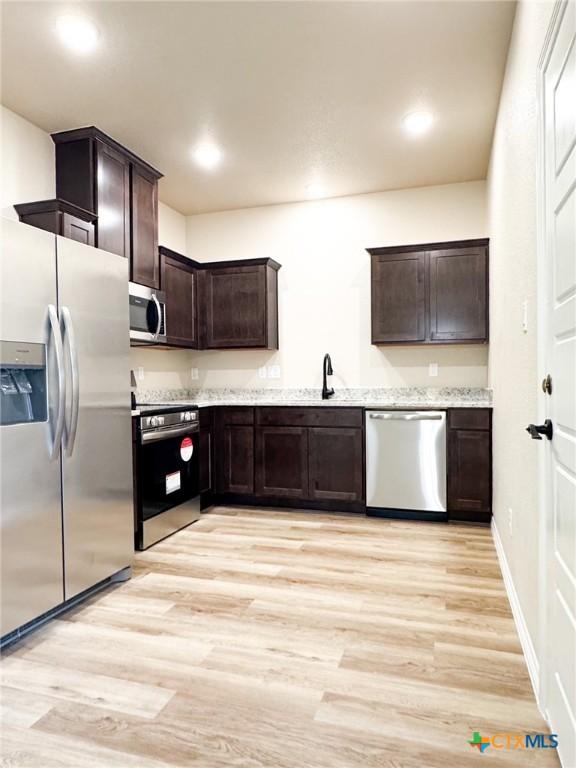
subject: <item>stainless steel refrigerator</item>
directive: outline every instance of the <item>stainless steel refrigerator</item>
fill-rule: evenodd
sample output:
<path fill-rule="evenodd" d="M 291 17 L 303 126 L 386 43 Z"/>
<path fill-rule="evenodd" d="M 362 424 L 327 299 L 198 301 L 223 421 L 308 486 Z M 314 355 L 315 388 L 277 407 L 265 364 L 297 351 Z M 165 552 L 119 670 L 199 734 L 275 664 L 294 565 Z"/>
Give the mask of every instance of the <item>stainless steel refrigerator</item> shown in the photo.
<path fill-rule="evenodd" d="M 122 571 L 131 565 L 134 541 L 132 491 L 129 338 L 128 267 L 127 259 L 8 219 L 0 219 L 0 291 L 1 627 L 2 638 Z"/>

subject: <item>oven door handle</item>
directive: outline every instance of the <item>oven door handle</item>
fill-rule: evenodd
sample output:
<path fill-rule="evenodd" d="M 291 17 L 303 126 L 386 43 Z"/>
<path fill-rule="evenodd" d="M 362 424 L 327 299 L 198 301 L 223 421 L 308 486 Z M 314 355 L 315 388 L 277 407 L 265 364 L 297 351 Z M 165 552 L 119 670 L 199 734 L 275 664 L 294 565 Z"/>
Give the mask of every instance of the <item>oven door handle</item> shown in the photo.
<path fill-rule="evenodd" d="M 140 443 L 143 444 L 165 440 L 175 437 L 199 432 L 199 425 L 187 425 L 177 427 L 160 429 L 141 433 Z"/>

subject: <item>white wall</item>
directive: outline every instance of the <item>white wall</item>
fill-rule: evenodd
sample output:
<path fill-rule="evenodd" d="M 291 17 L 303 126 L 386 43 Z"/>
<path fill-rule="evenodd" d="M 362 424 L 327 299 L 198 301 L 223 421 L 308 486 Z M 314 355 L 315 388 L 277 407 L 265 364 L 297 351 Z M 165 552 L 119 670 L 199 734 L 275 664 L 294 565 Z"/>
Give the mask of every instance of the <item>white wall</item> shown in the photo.
<path fill-rule="evenodd" d="M 12 206 L 15 204 L 39 200 L 55 198 L 55 179 L 54 146 L 50 135 L 18 115 L 0 105 L 0 215 L 17 219 L 18 217 Z"/>
<path fill-rule="evenodd" d="M 186 254 L 186 217 L 174 209 L 159 201 L 159 244 L 184 255 Z"/>
<path fill-rule="evenodd" d="M 518 4 L 496 127 L 488 183 L 491 250 L 490 302 L 492 335 L 489 357 L 489 380 L 494 392 L 494 516 L 533 644 L 538 655 L 538 582 L 541 565 L 539 561 L 537 485 L 539 445 L 528 439 L 524 428 L 538 415 L 539 380 L 545 374 L 537 369 L 536 318 L 537 268 L 536 264 L 537 66 L 552 8 L 552 3 L 523 1 Z M 528 333 L 522 331 L 523 302 L 528 301 Z M 512 528 L 509 524 L 508 509 L 512 509 Z"/>
<path fill-rule="evenodd" d="M 351 387 L 472 385 L 487 386 L 487 347 L 380 348 L 370 345 L 370 258 L 365 247 L 484 237 L 488 234 L 485 212 L 485 182 L 475 182 L 371 194 L 320 201 L 264 207 L 191 216 L 187 220 L 187 254 L 198 261 L 271 257 L 282 264 L 279 276 L 280 351 L 208 351 L 193 354 L 194 365 L 200 368 L 200 384 L 207 386 L 321 386 L 321 365 L 324 352 L 331 353 L 335 374 L 334 385 Z M 259 366 L 280 364 L 280 380 L 263 380 L 258 377 Z M 439 377 L 429 378 L 428 363 L 439 363 Z"/>

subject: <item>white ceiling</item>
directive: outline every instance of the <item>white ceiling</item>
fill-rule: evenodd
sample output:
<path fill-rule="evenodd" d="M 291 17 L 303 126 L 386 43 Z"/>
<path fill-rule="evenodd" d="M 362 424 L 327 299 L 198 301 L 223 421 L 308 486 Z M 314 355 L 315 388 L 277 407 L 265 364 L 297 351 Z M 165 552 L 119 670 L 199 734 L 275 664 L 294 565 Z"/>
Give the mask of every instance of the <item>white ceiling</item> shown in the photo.
<path fill-rule="evenodd" d="M 21 2 L 2 3 L 2 102 L 49 132 L 95 124 L 165 173 L 160 188 L 161 200 L 186 214 L 306 199 L 308 184 L 319 183 L 333 196 L 485 178 L 515 4 L 503 1 L 437 2 L 100 2 L 83 3 Z M 100 45 L 94 53 L 80 57 L 64 49 L 53 30 L 59 15 L 72 9 L 92 19 L 100 31 Z M 204 137 L 216 141 L 226 154 L 221 168 L 211 173 L 198 169 L 191 160 L 191 148 Z M 437 118 L 433 131 L 426 137 L 411 140 L 402 132 L 402 118 L 408 111 L 431 108 Z"/>

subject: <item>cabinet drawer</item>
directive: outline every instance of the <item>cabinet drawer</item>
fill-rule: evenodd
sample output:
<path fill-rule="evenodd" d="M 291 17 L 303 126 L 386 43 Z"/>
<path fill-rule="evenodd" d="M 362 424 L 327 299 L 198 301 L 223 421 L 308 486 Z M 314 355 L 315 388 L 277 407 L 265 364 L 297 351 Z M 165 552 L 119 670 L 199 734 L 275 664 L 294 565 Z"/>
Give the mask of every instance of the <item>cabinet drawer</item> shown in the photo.
<path fill-rule="evenodd" d="M 217 411 L 218 424 L 223 425 L 254 425 L 254 408 L 250 407 L 244 407 L 240 406 L 236 407 L 225 406 Z"/>
<path fill-rule="evenodd" d="M 448 425 L 450 429 L 461 429 L 484 430 L 489 430 L 491 423 L 491 409 L 478 409 L 464 408 L 462 409 L 451 409 L 448 413 Z"/>
<path fill-rule="evenodd" d="M 272 406 L 256 408 L 256 424 L 263 426 L 287 426 L 310 427 L 363 427 L 363 414 L 361 408 L 355 408 L 339 407 L 335 408 L 317 407 L 280 407 Z"/>

